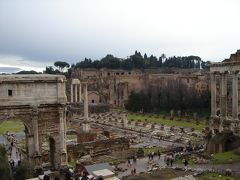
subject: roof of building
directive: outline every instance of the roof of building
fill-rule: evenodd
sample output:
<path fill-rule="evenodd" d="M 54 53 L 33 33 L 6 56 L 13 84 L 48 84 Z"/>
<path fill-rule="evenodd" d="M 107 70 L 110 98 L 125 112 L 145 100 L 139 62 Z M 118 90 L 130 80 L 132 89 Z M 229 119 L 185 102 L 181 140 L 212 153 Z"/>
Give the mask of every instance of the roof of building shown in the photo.
<path fill-rule="evenodd" d="M 224 60 L 221 62 L 211 64 L 211 67 L 216 67 L 220 66 L 218 67 L 222 66 L 235 65 L 235 64 L 239 65 L 240 63 L 240 50 L 237 50 L 237 52 L 233 54 L 231 54 L 229 58 Z"/>
<path fill-rule="evenodd" d="M 92 172 L 102 170 L 104 169 L 107 169 L 111 171 L 113 171 L 113 168 L 107 163 L 98 163 L 100 164 L 96 164 L 85 166 L 85 168 L 89 174 L 95 174 Z"/>

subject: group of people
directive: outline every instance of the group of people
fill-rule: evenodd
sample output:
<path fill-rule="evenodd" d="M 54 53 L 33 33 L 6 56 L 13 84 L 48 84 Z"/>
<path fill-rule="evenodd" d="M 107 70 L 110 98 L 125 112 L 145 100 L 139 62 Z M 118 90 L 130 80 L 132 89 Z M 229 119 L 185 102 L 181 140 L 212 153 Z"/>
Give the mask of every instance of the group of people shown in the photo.
<path fill-rule="evenodd" d="M 8 148 L 9 160 L 10 158 L 9 163 L 10 167 L 13 173 L 15 173 L 17 166 L 20 166 L 21 162 L 21 154 L 18 150 L 14 141 L 12 141 L 10 147 Z"/>
<path fill-rule="evenodd" d="M 137 160 L 136 156 L 132 156 L 134 157 L 129 157 L 127 160 L 127 166 L 130 167 L 131 165 L 135 165 Z M 132 163 L 131 161 L 132 158 Z"/>
<path fill-rule="evenodd" d="M 127 162 L 127 166 L 130 167 L 132 167 L 131 171 L 131 175 L 135 175 L 136 173 L 136 169 L 135 165 L 136 167 L 137 157 L 135 156 L 131 156 L 133 157 L 128 158 Z M 132 163 L 131 161 L 132 158 Z"/>
<path fill-rule="evenodd" d="M 175 158 L 173 154 L 168 154 L 170 155 L 166 155 L 165 158 L 166 165 L 172 167 L 173 165 L 173 161 L 174 163 Z"/>
<path fill-rule="evenodd" d="M 153 160 L 155 156 L 158 156 L 159 160 L 161 156 L 161 154 L 159 150 L 157 153 L 153 152 L 149 153 L 148 156 L 149 160 Z"/>

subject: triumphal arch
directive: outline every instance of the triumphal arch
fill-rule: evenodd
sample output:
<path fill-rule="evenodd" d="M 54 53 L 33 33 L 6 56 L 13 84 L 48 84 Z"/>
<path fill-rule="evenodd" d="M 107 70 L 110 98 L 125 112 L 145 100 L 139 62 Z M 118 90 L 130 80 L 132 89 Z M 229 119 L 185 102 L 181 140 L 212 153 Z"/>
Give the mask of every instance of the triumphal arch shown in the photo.
<path fill-rule="evenodd" d="M 210 66 L 211 88 L 211 123 L 210 127 L 211 133 L 210 143 L 207 149 L 212 153 L 225 151 L 233 149 L 239 146 L 240 144 L 239 140 L 240 134 L 239 106 L 239 94 L 238 96 L 239 88 L 239 82 L 240 60 L 240 49 L 235 54 L 231 54 L 230 58 L 223 61 L 219 63 L 215 63 Z"/>
<path fill-rule="evenodd" d="M 11 119 L 21 120 L 25 126 L 26 141 L 27 157 L 34 165 L 37 170 L 43 168 L 43 159 L 42 155 L 43 149 L 43 143 L 47 138 L 49 145 L 49 160 L 50 168 L 55 169 L 63 168 L 67 166 L 67 157 L 65 135 L 66 137 L 66 106 L 67 102 L 65 86 L 66 78 L 61 75 L 48 75 L 43 74 L 39 75 L 0 75 L 0 121 Z"/>

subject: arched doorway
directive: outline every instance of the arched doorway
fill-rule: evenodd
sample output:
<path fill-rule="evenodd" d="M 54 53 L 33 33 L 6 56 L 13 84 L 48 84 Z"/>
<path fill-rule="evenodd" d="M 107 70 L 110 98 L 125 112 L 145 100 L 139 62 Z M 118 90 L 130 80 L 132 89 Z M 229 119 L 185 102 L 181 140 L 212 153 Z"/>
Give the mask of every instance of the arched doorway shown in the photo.
<path fill-rule="evenodd" d="M 42 158 L 43 168 L 46 169 L 50 169 L 55 170 L 57 168 L 56 161 L 56 143 L 53 137 L 49 136 L 44 136 L 46 137 L 43 137 L 41 144 L 41 150 Z"/>
<path fill-rule="evenodd" d="M 0 144 L 3 144 L 9 155 L 7 160 L 14 162 L 14 167 L 18 166 L 20 162 L 25 161 L 31 163 L 31 161 L 28 157 L 31 150 L 31 149 L 28 148 L 30 143 L 29 143 L 28 139 L 28 135 L 30 132 L 30 130 L 28 126 L 24 121 L 18 119 L 12 118 L 11 118 L 3 120 L 2 118 L 0 121 Z"/>

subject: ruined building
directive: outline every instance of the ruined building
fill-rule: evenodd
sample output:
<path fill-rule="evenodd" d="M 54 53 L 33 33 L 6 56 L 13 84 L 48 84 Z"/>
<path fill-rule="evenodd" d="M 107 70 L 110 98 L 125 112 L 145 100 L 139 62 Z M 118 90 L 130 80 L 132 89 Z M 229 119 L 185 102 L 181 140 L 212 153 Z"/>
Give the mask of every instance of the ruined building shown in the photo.
<path fill-rule="evenodd" d="M 100 70 L 94 69 L 74 69 L 72 73 L 72 79 L 88 80 L 89 99 L 88 99 L 90 104 L 107 103 L 114 107 L 123 107 L 129 96 L 132 91 L 136 91 L 138 92 L 145 89 L 150 85 L 153 86 L 164 86 L 169 83 L 175 80 L 178 80 L 199 92 L 208 89 L 209 80 L 208 75 L 206 72 L 199 70 L 176 70 L 170 74 L 162 71 L 163 70 L 143 70 L 145 71 L 137 70 L 123 70 L 101 69 Z M 67 96 L 70 96 L 69 92 Z"/>
<path fill-rule="evenodd" d="M 239 98 L 238 94 L 239 90 L 239 81 L 240 59 L 240 49 L 235 54 L 231 54 L 230 58 L 223 61 L 219 63 L 215 63 L 211 65 L 210 69 L 211 77 L 211 122 L 210 131 L 208 135 L 208 151 L 212 153 L 216 152 L 220 152 L 230 150 L 240 146 L 240 132 L 239 109 Z"/>

